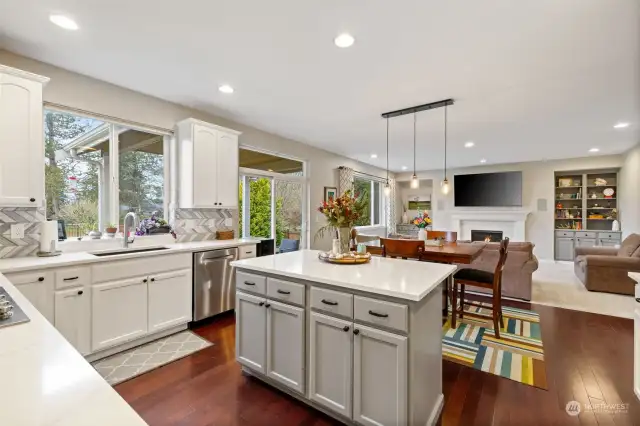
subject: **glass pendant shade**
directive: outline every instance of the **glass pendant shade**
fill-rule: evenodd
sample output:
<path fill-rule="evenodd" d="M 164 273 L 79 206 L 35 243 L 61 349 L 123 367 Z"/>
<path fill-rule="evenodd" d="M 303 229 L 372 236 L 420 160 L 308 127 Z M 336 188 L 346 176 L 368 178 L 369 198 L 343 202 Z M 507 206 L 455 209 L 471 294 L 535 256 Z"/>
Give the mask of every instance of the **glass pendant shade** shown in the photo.
<path fill-rule="evenodd" d="M 418 178 L 416 174 L 413 174 L 410 184 L 411 189 L 415 189 L 419 188 L 419 182 Z"/>
<path fill-rule="evenodd" d="M 387 182 L 384 186 L 384 190 L 383 188 L 384 194 L 385 196 L 389 197 L 391 193 L 391 189 L 389 184 Z"/>
<path fill-rule="evenodd" d="M 441 192 L 446 195 L 447 194 L 448 194 L 450 190 L 450 186 L 449 182 L 447 178 L 445 178 L 441 183 Z"/>

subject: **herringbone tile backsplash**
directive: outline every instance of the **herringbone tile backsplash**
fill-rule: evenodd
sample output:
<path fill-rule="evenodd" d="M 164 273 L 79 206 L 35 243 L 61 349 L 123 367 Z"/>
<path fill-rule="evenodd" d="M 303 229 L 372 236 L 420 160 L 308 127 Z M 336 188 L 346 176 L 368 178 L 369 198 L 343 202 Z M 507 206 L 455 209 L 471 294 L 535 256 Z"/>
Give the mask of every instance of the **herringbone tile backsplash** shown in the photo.
<path fill-rule="evenodd" d="M 216 240 L 216 231 L 234 230 L 238 222 L 238 209 L 176 209 L 176 217 L 174 221 L 173 228 L 176 235 L 176 242 L 186 242 L 212 240 Z M 230 226 L 225 225 L 225 220 L 230 218 L 233 224 Z"/>
<path fill-rule="evenodd" d="M 39 249 L 40 229 L 41 224 L 44 220 L 44 210 L 31 207 L 22 207 L 6 208 L 0 208 L 0 258 L 4 258 L 19 257 L 35 255 Z M 25 223 L 24 239 L 11 239 L 11 225 L 17 223 Z"/>

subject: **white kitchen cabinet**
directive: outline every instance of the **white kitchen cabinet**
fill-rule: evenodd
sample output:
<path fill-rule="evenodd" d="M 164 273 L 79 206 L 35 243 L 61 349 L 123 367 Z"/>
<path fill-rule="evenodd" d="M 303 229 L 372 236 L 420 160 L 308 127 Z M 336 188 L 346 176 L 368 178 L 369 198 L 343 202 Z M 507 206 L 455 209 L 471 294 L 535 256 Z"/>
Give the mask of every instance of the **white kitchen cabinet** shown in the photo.
<path fill-rule="evenodd" d="M 149 276 L 148 287 L 148 332 L 152 333 L 191 321 L 192 317 L 192 284 L 191 269 L 178 270 Z"/>
<path fill-rule="evenodd" d="M 45 272 L 30 272 L 7 274 L 6 277 L 31 303 L 49 322 L 54 323 L 54 274 L 50 271 Z"/>
<path fill-rule="evenodd" d="M 179 175 L 179 208 L 238 208 L 238 168 L 239 160 L 238 137 L 240 133 L 233 130 L 192 119 L 187 119 L 177 124 Z"/>
<path fill-rule="evenodd" d="M 91 353 L 91 315 L 90 311 L 91 305 L 90 287 L 86 286 L 80 286 L 67 289 L 55 291 L 55 317 L 54 326 L 81 354 L 85 355 Z"/>
<path fill-rule="evenodd" d="M 351 419 L 352 413 L 352 363 L 353 359 L 352 328 L 351 322 L 328 316 L 315 312 L 310 312 L 309 373 L 309 399 L 333 411 Z"/>
<path fill-rule="evenodd" d="M 267 352 L 266 362 L 267 368 L 266 372 L 267 376 L 301 393 L 304 393 L 304 318 L 305 310 L 301 308 L 270 300 L 266 301 L 267 320 L 266 324 L 267 342 L 266 348 Z"/>
<path fill-rule="evenodd" d="M 262 297 L 252 295 L 240 292 L 237 292 L 235 313 L 236 317 L 236 358 L 238 362 L 244 365 L 264 374 L 266 373 L 266 307 L 265 309 L 266 300 Z"/>
<path fill-rule="evenodd" d="M 138 277 L 129 279 L 125 279 L 92 286 L 92 352 L 124 343 L 147 334 L 148 328 L 148 312 L 147 277 Z"/>
<path fill-rule="evenodd" d="M 43 87 L 49 80 L 48 78 L 0 65 L 0 207 L 22 207 L 27 206 L 40 207 L 44 206 L 44 162 L 43 115 L 42 93 Z"/>
<path fill-rule="evenodd" d="M 380 426 L 390 426 L 407 424 L 407 337 L 379 330 L 369 327 L 355 324 L 354 337 L 353 390 L 353 419 L 363 425 Z"/>

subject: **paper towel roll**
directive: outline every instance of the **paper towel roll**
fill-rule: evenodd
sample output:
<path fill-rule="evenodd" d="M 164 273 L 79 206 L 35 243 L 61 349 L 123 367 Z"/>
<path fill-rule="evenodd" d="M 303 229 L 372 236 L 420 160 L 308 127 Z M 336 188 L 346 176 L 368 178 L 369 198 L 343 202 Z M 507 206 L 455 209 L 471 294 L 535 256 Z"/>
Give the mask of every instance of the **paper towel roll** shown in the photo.
<path fill-rule="evenodd" d="M 46 221 L 41 224 L 40 245 L 40 251 L 48 253 L 50 252 L 54 252 L 57 250 L 58 232 L 58 220 L 52 220 L 50 221 Z"/>

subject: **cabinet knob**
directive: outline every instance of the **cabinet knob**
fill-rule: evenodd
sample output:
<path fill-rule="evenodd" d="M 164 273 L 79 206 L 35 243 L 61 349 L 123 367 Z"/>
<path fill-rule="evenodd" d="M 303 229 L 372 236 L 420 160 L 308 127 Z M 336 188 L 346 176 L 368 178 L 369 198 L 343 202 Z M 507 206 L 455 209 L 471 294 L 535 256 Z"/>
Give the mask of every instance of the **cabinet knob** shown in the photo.
<path fill-rule="evenodd" d="M 34 198 L 30 198 L 30 202 L 34 202 L 37 200 Z"/>
<path fill-rule="evenodd" d="M 155 278 L 153 278 L 149 279 L 153 282 L 155 281 Z"/>
<path fill-rule="evenodd" d="M 266 302 L 259 302 L 259 306 L 263 306 L 265 303 Z"/>
<path fill-rule="evenodd" d="M 350 328 L 349 326 L 344 326 L 343 331 L 348 332 Z"/>
<path fill-rule="evenodd" d="M 146 279 L 147 278 L 143 279 L 143 283 L 147 283 L 149 281 Z"/>
<path fill-rule="evenodd" d="M 268 302 L 265 306 L 267 308 L 269 308 L 271 306 Z"/>
<path fill-rule="evenodd" d="M 82 295 L 83 293 L 83 291 L 81 290 L 77 292 L 78 295 Z"/>
<path fill-rule="evenodd" d="M 43 277 L 39 277 L 38 280 L 40 282 L 44 281 L 45 278 Z"/>
<path fill-rule="evenodd" d="M 355 329 L 354 329 L 353 333 L 356 335 L 358 335 L 360 331 L 361 330 Z"/>

